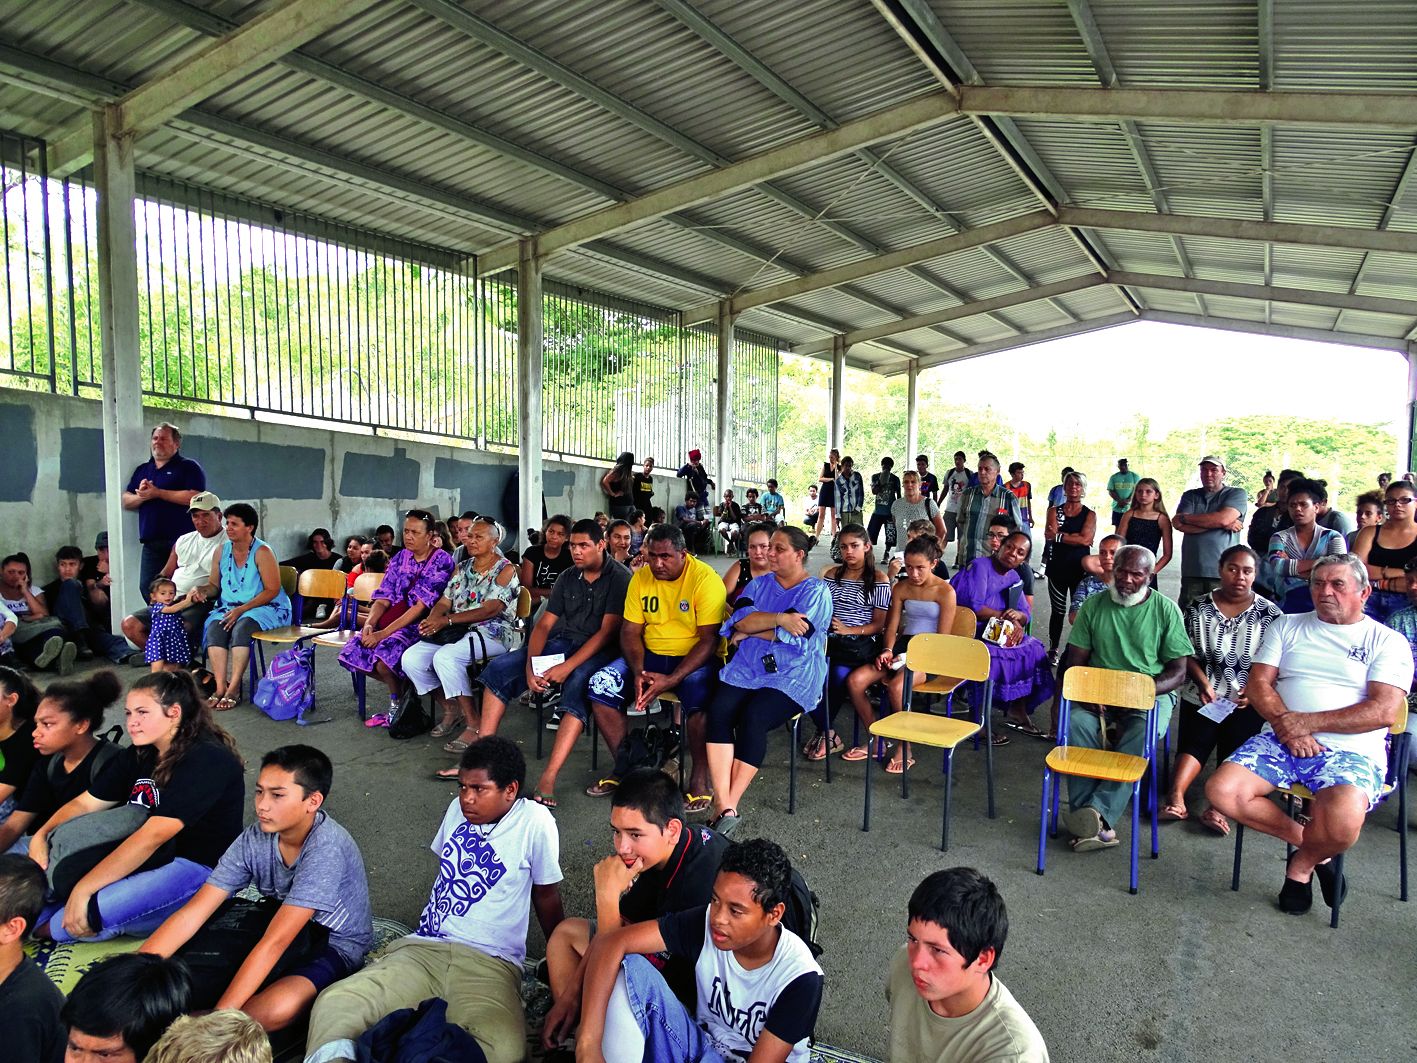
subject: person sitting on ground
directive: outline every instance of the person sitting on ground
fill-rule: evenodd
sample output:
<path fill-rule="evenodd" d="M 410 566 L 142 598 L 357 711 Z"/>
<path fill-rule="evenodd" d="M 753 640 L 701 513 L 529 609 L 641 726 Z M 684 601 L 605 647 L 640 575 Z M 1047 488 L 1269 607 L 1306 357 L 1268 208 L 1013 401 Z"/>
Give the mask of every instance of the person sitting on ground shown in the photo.
<path fill-rule="evenodd" d="M 864 485 L 861 475 L 854 467 L 854 459 L 849 455 L 842 458 L 838 472 L 835 492 L 839 528 L 848 524 L 860 524 L 864 522 Z"/>
<path fill-rule="evenodd" d="M 749 487 L 745 493 L 745 501 L 742 506 L 744 535 L 755 526 L 765 526 L 770 530 L 775 526 L 776 522 L 759 500 L 759 493 L 757 489 Z"/>
<path fill-rule="evenodd" d="M 771 572 L 771 544 L 776 525 L 764 524 L 753 528 L 747 533 L 745 541 L 745 556 L 733 562 L 724 572 L 723 579 L 729 603 L 736 601 L 743 589 L 753 579 Z"/>
<path fill-rule="evenodd" d="M 919 473 L 909 469 L 902 478 L 903 495 L 892 503 L 891 509 L 892 517 L 898 529 L 909 529 L 917 520 L 928 520 L 937 541 L 943 546 L 947 534 L 944 520 L 936 503 L 923 493 Z"/>
<path fill-rule="evenodd" d="M 87 791 L 102 767 L 119 751 L 115 744 L 96 740 L 106 710 L 121 694 L 121 686 L 113 671 L 99 671 L 81 679 L 51 683 L 41 698 L 23 675 L 0 666 L 0 716 L 9 715 L 11 727 L 21 717 L 33 719 L 31 750 L 37 755 L 21 788 L 14 792 L 13 809 L 0 825 L 0 853 L 9 851 L 28 854 L 30 830 L 47 822 L 59 808 Z M 12 784 L 4 780 L 18 778 L 28 760 L 14 735 L 29 739 L 31 732 L 17 728 L 12 737 L 0 740 L 0 754 L 6 763 L 0 773 L 0 795 Z M 9 802 L 0 800 L 0 811 Z"/>
<path fill-rule="evenodd" d="M 51 614 L 63 621 L 66 640 L 78 646 L 78 655 L 84 657 L 95 655 L 106 658 L 113 663 L 123 663 L 133 651 L 125 639 L 94 623 L 88 594 L 80 579 L 83 557 L 82 549 L 67 544 L 55 552 L 56 578 L 42 588 L 43 602 Z"/>
<path fill-rule="evenodd" d="M 397 552 L 398 546 L 395 541 L 395 533 L 393 527 L 387 524 L 381 524 L 375 530 L 372 537 L 374 544 L 391 557 Z"/>
<path fill-rule="evenodd" d="M 973 868 L 957 867 L 933 872 L 916 887 L 908 903 L 907 939 L 892 959 L 885 993 L 890 1007 L 890 1063 L 953 1063 L 957 1061 L 993 1061 L 1015 1063 L 1048 1063 L 1049 1055 L 1039 1030 L 1012 994 L 995 975 L 1009 929 L 1007 908 L 994 883 Z"/>
<path fill-rule="evenodd" d="M 1026 633 L 1032 614 L 1018 572 L 1027 565 L 1032 543 L 1025 531 L 1009 532 L 991 557 L 977 559 L 952 579 L 957 605 L 972 609 L 977 618 L 976 638 L 984 634 L 991 621 L 998 619 L 1013 626 L 1000 640 L 984 639 L 990 658 L 990 679 L 994 685 L 995 706 L 1005 712 L 1005 723 L 1015 730 L 1035 737 L 1046 738 L 1047 734 L 1032 723 L 1031 714 L 1036 707 L 1052 698 L 1055 684 L 1047 663 L 1047 649 L 1040 640 Z"/>
<path fill-rule="evenodd" d="M 596 935 L 586 955 L 582 1018 L 576 1056 L 581 1063 L 653 1060 L 657 1063 L 691 1063 L 702 1060 L 751 1060 L 755 1063 L 806 1063 L 823 992 L 824 976 L 807 943 L 781 925 L 791 889 L 791 864 L 780 846 L 764 838 L 729 847 L 721 859 L 710 904 Z M 664 953 L 693 964 L 697 1003 L 692 1010 L 679 1000 L 649 958 Z"/>
<path fill-rule="evenodd" d="M 711 497 L 708 493 L 710 488 L 716 488 L 716 483 L 708 474 L 702 462 L 702 452 L 696 448 L 688 452 L 688 462 L 677 471 L 676 476 L 686 481 L 686 504 L 690 495 L 694 497 L 697 517 L 702 520 L 709 515 L 704 511 L 709 508 Z"/>
<path fill-rule="evenodd" d="M 33 737 L 35 716 L 40 699 L 36 686 L 24 673 L 8 666 L 0 665 L 0 818 L 10 816 L 31 778 L 37 758 Z"/>
<path fill-rule="evenodd" d="M 59 1016 L 67 1031 L 67 1063 L 143 1063 L 166 1030 L 190 1008 L 190 976 L 182 963 L 151 955 L 131 953 L 102 958 L 83 975 L 68 996 Z"/>
<path fill-rule="evenodd" d="M 1167 733 L 1178 686 L 1184 681 L 1191 644 L 1180 608 L 1148 586 L 1156 560 L 1148 549 L 1137 546 L 1122 546 L 1117 552 L 1108 594 L 1090 597 L 1079 610 L 1071 632 L 1059 684 L 1069 667 L 1084 666 L 1140 673 L 1152 677 L 1155 685 L 1156 735 Z M 1070 776 L 1065 826 L 1075 836 L 1071 844 L 1076 853 L 1098 850 L 1118 845 L 1115 826 L 1121 819 L 1132 792 L 1128 784 Z M 1109 749 L 1135 756 L 1144 754 L 1149 723 L 1146 712 L 1077 703 L 1072 706 L 1067 744 L 1078 748 Z M 1104 725 L 1112 726 L 1115 735 L 1104 744 Z"/>
<path fill-rule="evenodd" d="M 457 796 L 450 802 L 430 848 L 438 858 L 437 876 L 415 932 L 386 947 L 375 962 L 319 993 L 309 1021 L 306 1063 L 327 1063 L 360 1059 L 354 1041 L 389 1013 L 437 996 L 447 1000 L 447 1020 L 474 1036 L 489 1063 L 523 1061 L 527 1050 L 524 1011 L 520 991 L 530 913 L 534 911 L 548 941 L 564 917 L 560 888 L 559 835 L 551 812 L 522 797 L 527 764 L 516 744 L 501 736 L 487 736 L 469 746 L 461 756 Z"/>
<path fill-rule="evenodd" d="M 1395 610 L 1405 606 L 1405 565 L 1417 557 L 1417 490 L 1407 479 L 1397 479 L 1388 484 L 1384 496 L 1385 518 L 1382 523 L 1358 533 L 1354 542 L 1353 554 L 1365 564 L 1371 592 L 1366 598 L 1365 612 L 1381 622 Z"/>
<path fill-rule="evenodd" d="M 92 779 L 87 790 L 58 809 L 32 837 L 28 854 L 49 872 L 53 894 L 63 902 L 49 918 L 47 932 L 55 941 L 104 940 L 120 935 L 146 936 L 195 894 L 241 829 L 244 789 L 242 764 L 233 739 L 214 721 L 189 672 L 148 673 L 134 682 L 127 695 L 125 713 L 130 742 Z M 118 845 L 68 889 L 60 888 L 79 873 L 66 867 L 50 868 L 52 847 L 70 854 L 80 868 L 86 866 L 83 841 L 109 840 L 126 833 Z M 123 807 L 128 816 L 84 821 L 90 814 Z M 62 839 L 53 835 L 71 823 Z"/>
<path fill-rule="evenodd" d="M 847 698 L 847 681 L 853 670 L 880 657 L 880 635 L 885 626 L 891 599 L 890 581 L 885 572 L 876 568 L 872 544 L 867 530 L 858 525 L 848 525 L 841 530 L 838 540 L 843 562 L 825 568 L 821 574 L 832 597 L 832 615 L 826 647 L 827 671 L 825 695 L 811 715 L 818 734 L 804 745 L 803 754 L 808 760 L 819 761 L 844 749 L 844 742 L 834 729 L 836 715 Z"/>
<path fill-rule="evenodd" d="M 1157 564 L 1153 576 L 1152 588 L 1156 588 L 1156 580 L 1160 573 L 1171 561 L 1173 554 L 1173 533 L 1159 484 L 1153 477 L 1143 477 L 1137 481 L 1132 491 L 1129 509 L 1122 515 L 1116 527 L 1125 544 L 1144 546 L 1157 556 Z"/>
<path fill-rule="evenodd" d="M 630 524 L 621 518 L 610 522 L 604 533 L 608 556 L 628 569 L 632 559 L 631 555 L 632 533 Z"/>
<path fill-rule="evenodd" d="M 483 736 L 497 734 L 508 703 L 529 690 L 541 697 L 560 694 L 556 706 L 561 716 L 551 753 L 529 799 L 553 809 L 557 806 L 555 788 L 559 773 L 589 719 L 588 693 L 592 677 L 617 657 L 618 636 L 631 579 L 629 570 L 607 556 L 599 526 L 588 519 L 574 524 L 567 548 L 574 566 L 558 577 L 547 606 L 523 646 L 491 661 L 480 677 L 483 688 L 479 725 Z M 457 773 L 439 772 L 439 778 L 454 779 Z M 463 738 L 472 740 L 477 734 L 464 732 Z"/>
<path fill-rule="evenodd" d="M 821 698 L 826 670 L 825 648 L 832 615 L 831 593 L 823 581 L 809 574 L 806 563 L 810 547 L 806 534 L 795 528 L 782 528 L 774 533 L 771 547 L 772 573 L 751 580 L 731 606 L 721 632 L 737 650 L 722 670 L 717 691 L 708 707 L 707 752 L 715 812 L 711 825 L 728 835 L 740 820 L 739 804 L 766 756 L 768 734 L 800 714 L 813 710 Z"/>
<path fill-rule="evenodd" d="M 272 1063 L 272 1048 L 266 1033 L 258 1022 L 243 1012 L 233 1009 L 224 1009 L 198 1016 L 179 1016 L 153 1047 L 144 1063 Z"/>
<path fill-rule="evenodd" d="M 986 553 L 984 541 L 990 519 L 997 514 L 1008 514 L 1018 528 L 1023 526 L 1023 518 L 1018 499 L 1000 480 L 1000 466 L 998 458 L 986 450 L 979 453 L 977 483 L 965 489 L 961 496 L 958 514 L 958 534 L 959 542 L 956 569 Z"/>
<path fill-rule="evenodd" d="M 765 483 L 766 491 L 761 495 L 761 500 L 765 513 L 775 523 L 782 526 L 786 521 L 786 502 L 779 490 L 778 480 L 770 478 Z"/>
<path fill-rule="evenodd" d="M 1071 624 L 1076 622 L 1077 613 L 1083 603 L 1094 595 L 1105 593 L 1110 585 L 1117 551 L 1126 544 L 1119 534 L 1114 533 L 1104 536 L 1099 542 L 1096 554 L 1083 558 L 1081 564 L 1084 574 L 1071 596 L 1067 621 Z"/>
<path fill-rule="evenodd" d="M 337 568 L 341 559 L 334 551 L 334 540 L 331 532 L 327 528 L 319 527 L 311 532 L 306 541 L 307 551 L 288 560 L 280 562 L 281 566 L 292 567 L 299 573 L 309 570 L 328 570 Z"/>
<path fill-rule="evenodd" d="M 351 638 L 339 654 L 339 661 L 347 670 L 377 677 L 389 691 L 389 711 L 374 715 L 366 723 L 372 726 L 386 726 L 398 716 L 405 675 L 400 661 L 404 653 L 418 638 L 418 624 L 439 601 L 453 570 L 452 556 L 432 546 L 432 517 L 424 510 L 411 510 L 405 518 L 402 529 L 404 549 L 392 556 L 356 638 Z"/>
<path fill-rule="evenodd" d="M 885 535 L 882 550 L 882 560 L 888 560 L 892 550 L 897 544 L 898 526 L 893 515 L 893 504 L 904 495 L 901 479 L 893 473 L 893 458 L 885 455 L 881 460 L 881 470 L 871 477 L 870 488 L 873 499 L 873 510 L 867 530 L 873 549 L 878 543 L 878 537 L 884 529 Z"/>
<path fill-rule="evenodd" d="M 730 844 L 726 837 L 707 828 L 688 826 L 675 780 L 661 770 L 646 768 L 629 772 L 612 798 L 610 817 L 613 852 L 595 864 L 595 919 L 565 918 L 547 944 L 548 980 L 555 1002 L 543 1025 L 542 1045 L 551 1050 L 572 1034 L 579 1018 L 585 968 L 584 957 L 595 935 L 674 913 L 701 908 L 711 902 L 715 875 Z M 694 1000 L 694 968 L 681 957 L 649 957 L 680 1001 Z"/>
<path fill-rule="evenodd" d="M 478 714 L 473 698 L 469 667 L 507 653 L 516 639 L 516 605 L 520 588 L 517 569 L 497 551 L 502 529 L 485 517 L 472 524 L 464 540 L 469 556 L 453 570 L 437 603 L 416 628 L 421 639 L 405 649 L 400 662 L 417 698 L 441 690 L 442 718 L 432 731 L 433 737 L 446 738 L 462 730 L 466 732 L 443 747 L 449 753 L 460 753 L 477 734 Z"/>
<path fill-rule="evenodd" d="M 112 632 L 111 601 L 112 571 L 109 554 L 108 531 L 100 531 L 95 537 L 95 554 L 84 557 L 78 578 L 85 592 L 85 603 L 91 623 L 106 632 Z"/>
<path fill-rule="evenodd" d="M 190 596 L 192 591 L 208 583 L 217 553 L 227 541 L 221 500 L 212 492 L 202 492 L 192 498 L 188 515 L 193 528 L 177 539 L 159 575 L 174 580 L 177 598 L 190 603 L 179 615 L 188 636 L 189 647 L 195 648 L 200 645 L 201 635 L 212 607 L 209 601 L 196 602 Z M 125 618 L 121 625 L 122 634 L 140 650 L 144 650 L 151 625 L 151 610 L 144 608 Z"/>
<path fill-rule="evenodd" d="M 741 536 L 743 517 L 741 506 L 735 501 L 733 491 L 728 489 L 723 492 L 722 502 L 715 509 L 716 527 L 725 544 L 725 552 L 742 555 Z"/>
<path fill-rule="evenodd" d="M 44 600 L 43 590 L 32 585 L 31 565 L 26 554 L 18 553 L 7 556 L 0 563 L 0 602 L 16 620 L 14 629 L 8 637 L 8 644 L 0 649 L 7 656 L 14 654 L 23 666 L 39 671 L 52 669 L 62 676 L 72 672 L 77 656 L 77 646 L 65 639 L 65 627 L 62 619 L 51 615 Z"/>
<path fill-rule="evenodd" d="M 171 915 L 141 946 L 141 952 L 189 960 L 194 973 L 193 1008 L 239 1008 L 269 1031 L 283 1030 L 306 1014 L 320 990 L 358 970 L 374 941 L 367 878 L 360 850 L 347 831 L 323 810 L 333 779 L 333 766 L 324 752 L 303 744 L 275 748 L 263 757 L 253 799 L 257 822 L 246 828 L 221 857 L 209 879 L 183 907 Z M 259 938 L 246 956 L 224 954 L 227 934 L 206 929 L 213 917 L 233 906 L 242 912 L 242 934 Z M 249 886 L 259 891 L 263 901 L 228 900 Z"/>
<path fill-rule="evenodd" d="M 16 668 L 21 668 L 25 665 L 14 651 L 10 639 L 18 628 L 18 619 L 4 602 L 0 600 L 0 665 Z"/>
<path fill-rule="evenodd" d="M 1380 798 L 1387 770 L 1386 730 L 1392 726 L 1413 683 L 1412 654 L 1405 638 L 1363 613 L 1368 588 L 1366 568 L 1355 556 L 1346 554 L 1319 558 L 1310 573 L 1314 612 L 1280 617 L 1271 624 L 1252 662 L 1246 687 L 1250 703 L 1265 721 L 1263 729 L 1228 757 L 1206 784 L 1206 795 L 1216 809 L 1249 827 L 1283 840 L 1293 847 L 1278 900 L 1281 911 L 1302 916 L 1312 906 L 1312 877 L 1317 874 L 1326 904 L 1341 904 L 1347 885 L 1329 861 L 1356 843 L 1366 816 Z M 1297 822 L 1267 796 L 1275 789 L 1300 782 L 1313 793 L 1307 825 Z"/>
<path fill-rule="evenodd" d="M 707 811 L 712 797 L 706 788 L 709 769 L 704 748 L 706 717 L 703 712 L 711 700 L 717 670 L 715 656 L 727 598 L 723 582 L 708 564 L 688 555 L 683 533 L 672 525 L 658 525 L 647 534 L 644 548 L 647 564 L 632 576 L 625 599 L 624 622 L 620 630 L 620 657 L 592 674 L 589 684 L 591 708 L 611 756 L 617 754 L 628 729 L 627 716 L 645 716 L 664 693 L 673 691 L 679 700 L 683 726 L 693 758 L 687 801 L 690 814 Z M 608 796 L 619 783 L 613 776 L 599 780 L 585 791 L 590 797 Z"/>
<path fill-rule="evenodd" d="M 700 519 L 697 495 L 687 494 L 683 503 L 675 507 L 673 524 L 682 534 L 691 552 L 696 554 L 704 552 L 704 541 L 708 525 Z"/>
<path fill-rule="evenodd" d="M 956 608 L 956 595 L 949 582 L 934 575 L 932 568 L 938 559 L 939 547 L 933 536 L 923 535 L 906 545 L 904 560 L 906 578 L 893 584 L 881 652 L 877 659 L 857 667 L 848 677 L 847 690 L 858 718 L 869 739 L 869 728 L 876 718 L 868 696 L 871 688 L 879 683 L 885 685 L 891 712 L 900 711 L 903 703 L 904 665 L 897 667 L 895 661 L 903 661 L 910 637 L 923 633 L 951 634 Z M 908 744 L 902 743 L 885 767 L 887 772 L 898 775 L 911 764 Z M 861 761 L 871 754 L 869 745 L 854 745 L 841 754 L 844 761 Z M 925 673 L 915 672 L 914 683 L 924 681 Z M 1005 744 L 1008 738 L 996 734 L 996 744 Z"/>
<path fill-rule="evenodd" d="M 1218 558 L 1225 549 L 1238 543 L 1248 504 L 1248 496 L 1244 489 L 1225 485 L 1227 470 L 1223 458 L 1206 454 L 1198 464 L 1201 486 L 1184 492 L 1179 500 L 1172 522 L 1173 530 L 1183 534 L 1182 550 L 1181 587 L 1178 601 L 1182 607 L 1219 586 Z"/>
<path fill-rule="evenodd" d="M 1264 721 L 1251 705 L 1246 688 L 1251 664 L 1269 626 L 1281 614 L 1278 607 L 1252 590 L 1259 561 L 1246 544 L 1237 544 L 1223 553 L 1220 562 L 1221 588 L 1192 602 L 1185 610 L 1185 626 L 1193 648 L 1187 664 L 1188 682 L 1180 689 L 1180 720 L 1176 755 L 1168 798 L 1159 815 L 1162 820 L 1188 820 L 1186 794 L 1214 751 L 1218 763 L 1224 763 L 1242 744 L 1260 731 Z M 1222 836 L 1229 834 L 1229 820 L 1210 806 L 1200 816 L 1201 825 Z M 1223 699 L 1235 706 L 1219 723 L 1201 714 L 1200 708 Z"/>
<path fill-rule="evenodd" d="M 60 1015 L 64 1002 L 63 994 L 38 966 L 24 954 L 23 944 L 41 912 L 48 883 L 42 870 L 25 855 L 0 853 L 0 1013 L 5 1016 L 5 1056 L 20 1063 L 60 1063 L 64 1060 L 66 1039 Z"/>
<path fill-rule="evenodd" d="M 1049 622 L 1049 661 L 1055 663 L 1061 648 L 1063 621 L 1071 596 L 1083 578 L 1082 560 L 1090 553 L 1096 534 L 1096 513 L 1082 502 L 1088 483 L 1085 473 L 1073 472 L 1064 480 L 1065 500 L 1063 506 L 1048 509 L 1045 527 L 1045 539 L 1053 543 L 1053 550 L 1047 569 L 1047 583 L 1050 607 Z"/>
<path fill-rule="evenodd" d="M 1318 525 L 1316 521 L 1318 504 L 1327 501 L 1327 491 L 1318 481 L 1301 478 L 1290 481 L 1287 485 L 1286 504 L 1291 523 L 1290 527 L 1276 532 L 1271 536 L 1266 562 L 1270 574 L 1267 583 L 1274 591 L 1282 611 L 1286 613 L 1308 612 L 1314 608 L 1308 585 L 1309 574 L 1318 557 L 1346 554 L 1344 539 L 1338 532 Z"/>
<path fill-rule="evenodd" d="M 1383 493 L 1376 491 L 1371 491 L 1358 495 L 1355 504 L 1355 529 L 1345 537 L 1346 547 L 1351 550 L 1358 535 L 1362 530 L 1382 523 L 1384 507 Z"/>
<path fill-rule="evenodd" d="M 194 588 L 189 596 L 193 601 L 215 600 L 204 629 L 209 667 L 217 683 L 211 699 L 212 707 L 222 712 L 238 706 L 242 699 L 242 682 L 251 650 L 252 635 L 258 630 L 272 630 L 292 623 L 291 601 L 283 588 L 274 551 L 255 535 L 259 521 L 255 508 L 245 503 L 229 505 L 225 512 L 227 542 L 217 548 L 208 585 Z"/>

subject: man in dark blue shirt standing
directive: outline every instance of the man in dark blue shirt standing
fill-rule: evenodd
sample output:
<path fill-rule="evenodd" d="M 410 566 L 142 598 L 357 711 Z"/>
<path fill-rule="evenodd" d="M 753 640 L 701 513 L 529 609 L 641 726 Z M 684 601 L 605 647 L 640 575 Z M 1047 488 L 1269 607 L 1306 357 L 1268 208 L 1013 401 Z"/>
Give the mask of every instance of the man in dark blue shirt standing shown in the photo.
<path fill-rule="evenodd" d="M 191 499 L 206 488 L 205 474 L 200 464 L 180 455 L 181 432 L 176 426 L 164 422 L 155 427 L 151 436 L 152 459 L 135 468 L 122 498 L 123 509 L 137 511 L 142 552 L 138 582 L 143 601 L 147 601 L 150 583 L 163 569 L 177 539 L 192 527 L 187 508 Z"/>

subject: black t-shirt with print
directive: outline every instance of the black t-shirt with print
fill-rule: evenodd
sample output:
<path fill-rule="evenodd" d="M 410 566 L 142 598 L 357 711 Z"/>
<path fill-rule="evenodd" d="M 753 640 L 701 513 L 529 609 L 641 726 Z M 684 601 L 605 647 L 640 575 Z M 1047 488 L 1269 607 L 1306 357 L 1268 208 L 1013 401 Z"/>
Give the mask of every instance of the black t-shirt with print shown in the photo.
<path fill-rule="evenodd" d="M 574 563 L 567 547 L 563 545 L 556 557 L 548 559 L 542 546 L 538 545 L 528 548 L 522 555 L 522 562 L 531 562 L 533 574 L 532 585 L 537 588 L 550 589 L 560 574 L 572 567 Z"/>

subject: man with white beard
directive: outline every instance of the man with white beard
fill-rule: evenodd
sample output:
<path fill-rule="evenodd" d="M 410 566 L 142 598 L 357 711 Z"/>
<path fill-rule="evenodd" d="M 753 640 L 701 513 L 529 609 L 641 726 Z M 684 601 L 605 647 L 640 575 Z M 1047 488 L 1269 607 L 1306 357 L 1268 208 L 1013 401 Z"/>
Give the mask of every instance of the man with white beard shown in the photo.
<path fill-rule="evenodd" d="M 1165 734 L 1192 648 L 1179 606 L 1149 588 L 1156 557 L 1145 547 L 1130 545 L 1117 550 L 1109 593 L 1093 595 L 1082 604 L 1072 628 L 1063 667 L 1085 666 L 1143 673 L 1153 678 L 1156 690 L 1157 734 Z M 1123 817 L 1131 791 L 1130 785 L 1072 777 L 1068 779 L 1069 810 L 1063 821 L 1075 838 L 1071 847 L 1080 853 L 1117 846 L 1116 825 Z M 1069 745 L 1143 755 L 1147 724 L 1145 713 L 1108 706 L 1073 704 L 1068 737 Z"/>

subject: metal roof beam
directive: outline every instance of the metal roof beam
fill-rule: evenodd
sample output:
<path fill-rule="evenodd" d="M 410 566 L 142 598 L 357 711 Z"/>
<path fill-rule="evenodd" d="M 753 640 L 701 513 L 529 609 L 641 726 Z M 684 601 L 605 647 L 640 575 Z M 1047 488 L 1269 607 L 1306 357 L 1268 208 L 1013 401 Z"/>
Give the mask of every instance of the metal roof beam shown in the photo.
<path fill-rule="evenodd" d="M 1387 232 L 1398 211 L 1401 203 L 1417 180 L 1417 144 L 1409 149 L 1408 159 L 1388 201 L 1378 225 L 1379 230 Z M 1370 265 L 1371 255 L 1365 255 L 1348 290 L 1355 295 Z M 1334 326 L 1342 326 L 1342 313 Z"/>
<path fill-rule="evenodd" d="M 1129 310 L 1101 318 L 1085 319 L 1043 330 L 1026 333 L 1018 337 L 972 345 L 955 350 L 921 355 L 916 364 L 919 370 L 1021 348 L 1049 341 L 1135 323 L 1139 318 Z M 901 375 L 908 371 L 909 365 L 902 365 L 880 373 L 886 377 Z"/>
<path fill-rule="evenodd" d="M 964 86 L 960 88 L 959 111 L 966 115 L 1024 117 L 1063 120 L 1112 122 L 1124 119 L 1224 126 L 1252 126 L 1264 124 L 1417 130 L 1417 95 L 1358 92 L 1284 92 L 1160 89 L 1090 88 L 1071 86 Z"/>
<path fill-rule="evenodd" d="M 537 255 L 545 256 L 659 217 L 725 196 L 768 180 L 849 153 L 857 148 L 948 120 L 954 113 L 955 103 L 946 93 L 931 93 L 825 131 L 804 136 L 742 160 L 654 190 L 630 202 L 607 207 L 546 230 L 535 236 Z M 516 265 L 516 245 L 508 243 L 479 257 L 479 268 L 490 274 Z"/>
<path fill-rule="evenodd" d="M 118 113 L 117 136 L 140 136 L 157 128 L 200 101 L 217 94 L 372 4 L 373 0 L 285 0 L 173 68 L 141 84 L 114 103 Z M 93 157 L 92 120 L 85 114 L 66 127 L 50 147 L 50 174 L 60 178 L 85 166 Z"/>
<path fill-rule="evenodd" d="M 1333 310 L 1348 309 L 1392 315 L 1409 319 L 1417 318 L 1417 302 L 1378 297 L 1267 285 L 1217 281 L 1122 271 L 1109 273 L 1108 281 L 1114 284 L 1217 296 L 1279 302 L 1320 307 Z"/>
<path fill-rule="evenodd" d="M 1194 327 L 1208 328 L 1281 338 L 1338 344 L 1406 353 L 1407 345 L 1400 337 L 1386 337 L 1220 317 L 1148 310 L 1141 315 L 1142 320 Z"/>
<path fill-rule="evenodd" d="M 1245 219 L 1152 213 L 1065 206 L 1058 210 L 1059 223 L 1090 228 L 1253 241 L 1268 241 L 1284 244 L 1417 254 L 1417 233 L 1368 230 L 1342 226 L 1258 221 Z"/>
<path fill-rule="evenodd" d="M 873 341 L 923 328 L 1039 301 L 1051 300 L 1059 296 L 1107 284 L 1108 280 L 1093 273 L 1060 281 L 936 311 L 902 318 L 895 321 L 845 332 L 845 339 L 848 345 Z M 818 341 L 795 345 L 791 349 L 793 353 L 808 354 L 830 349 L 830 342 L 824 346 Z"/>

